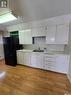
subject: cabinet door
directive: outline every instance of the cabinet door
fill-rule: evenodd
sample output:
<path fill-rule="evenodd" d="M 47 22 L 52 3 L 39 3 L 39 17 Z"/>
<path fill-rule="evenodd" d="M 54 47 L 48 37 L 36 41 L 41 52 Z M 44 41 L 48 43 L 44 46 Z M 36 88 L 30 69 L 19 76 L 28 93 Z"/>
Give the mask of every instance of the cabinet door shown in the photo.
<path fill-rule="evenodd" d="M 56 26 L 48 26 L 47 30 L 46 39 L 46 44 L 55 44 L 55 38 L 56 30 Z"/>
<path fill-rule="evenodd" d="M 68 44 L 68 40 L 69 32 L 69 26 L 67 25 L 57 25 L 56 40 L 56 44 Z"/>
<path fill-rule="evenodd" d="M 58 55 L 56 58 L 56 66 L 55 70 L 58 72 L 63 73 L 67 73 L 68 72 L 69 60 L 69 56 L 63 56 L 59 55 L 61 56 Z"/>
<path fill-rule="evenodd" d="M 27 52 L 23 52 L 23 57 L 24 55 L 23 60 L 23 64 L 27 66 L 31 66 L 31 53 Z"/>
<path fill-rule="evenodd" d="M 23 30 L 21 31 L 19 31 L 19 44 L 23 44 L 24 42 L 24 35 Z"/>
<path fill-rule="evenodd" d="M 23 59 L 23 52 L 19 51 L 17 51 L 17 64 L 22 64 L 23 65 L 24 64 Z"/>
<path fill-rule="evenodd" d="M 32 36 L 30 28 L 29 30 L 25 30 L 19 31 L 19 40 L 20 44 L 32 44 Z"/>
<path fill-rule="evenodd" d="M 36 54 L 36 58 L 37 62 L 36 60 L 37 68 L 39 68 L 43 69 L 43 54 L 39 53 Z"/>
<path fill-rule="evenodd" d="M 44 69 L 48 70 L 55 71 L 56 64 L 56 60 L 55 55 L 49 55 L 45 54 L 44 59 Z"/>
<path fill-rule="evenodd" d="M 36 54 L 34 53 L 32 53 L 31 60 L 31 67 L 37 67 L 37 65 Z"/>
<path fill-rule="evenodd" d="M 32 37 L 31 30 L 26 30 L 22 33 L 24 33 L 24 38 L 23 41 L 24 39 L 24 44 L 32 44 Z"/>
<path fill-rule="evenodd" d="M 41 68 L 42 70 L 43 66 L 43 54 L 39 53 L 33 53 L 31 59 L 31 63 L 32 67 Z"/>
<path fill-rule="evenodd" d="M 42 36 L 46 36 L 46 27 L 42 26 L 38 27 L 32 28 L 32 37 Z"/>

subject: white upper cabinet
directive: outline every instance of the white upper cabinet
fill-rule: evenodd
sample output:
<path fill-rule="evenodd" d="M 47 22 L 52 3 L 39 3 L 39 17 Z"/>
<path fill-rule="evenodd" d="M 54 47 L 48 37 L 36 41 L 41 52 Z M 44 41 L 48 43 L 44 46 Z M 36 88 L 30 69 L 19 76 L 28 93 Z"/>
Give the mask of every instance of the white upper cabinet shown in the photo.
<path fill-rule="evenodd" d="M 24 42 L 24 34 L 22 29 L 20 32 L 19 30 L 19 44 L 23 44 Z"/>
<path fill-rule="evenodd" d="M 55 39 L 56 31 L 56 26 L 49 26 L 47 27 L 46 40 L 46 44 L 55 44 L 55 40 L 57 39 Z"/>
<path fill-rule="evenodd" d="M 65 24 L 61 25 L 57 25 L 53 26 L 48 26 L 47 30 L 46 39 L 46 44 L 68 44 L 69 32 L 69 25 Z"/>
<path fill-rule="evenodd" d="M 65 24 L 66 25 L 57 25 L 56 38 L 56 44 L 68 44 L 69 31 L 69 26 Z"/>
<path fill-rule="evenodd" d="M 33 27 L 32 30 L 32 37 L 42 36 L 46 36 L 46 27 L 42 26 L 38 27 Z"/>
<path fill-rule="evenodd" d="M 20 44 L 32 44 L 32 37 L 38 37 L 42 36 L 40 37 L 45 36 L 46 40 L 46 44 L 68 44 L 69 32 L 69 25 L 67 24 L 63 24 L 61 25 L 57 25 L 45 26 L 33 27 L 32 29 L 24 30 L 19 31 L 19 40 Z"/>
<path fill-rule="evenodd" d="M 31 29 L 27 29 L 29 30 L 23 30 L 19 31 L 19 43 L 22 44 L 32 44 L 32 38 Z"/>

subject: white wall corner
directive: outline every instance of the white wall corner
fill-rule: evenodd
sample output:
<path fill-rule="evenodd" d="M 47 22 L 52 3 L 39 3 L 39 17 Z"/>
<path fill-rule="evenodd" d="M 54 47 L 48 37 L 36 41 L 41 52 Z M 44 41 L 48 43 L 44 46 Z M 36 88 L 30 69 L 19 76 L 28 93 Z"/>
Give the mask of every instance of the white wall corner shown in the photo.
<path fill-rule="evenodd" d="M 69 74 L 67 74 L 67 76 L 71 84 L 71 75 Z"/>
<path fill-rule="evenodd" d="M 1 58 L 0 56 L 0 60 L 3 60 L 4 58 L 4 56 L 2 56 Z"/>

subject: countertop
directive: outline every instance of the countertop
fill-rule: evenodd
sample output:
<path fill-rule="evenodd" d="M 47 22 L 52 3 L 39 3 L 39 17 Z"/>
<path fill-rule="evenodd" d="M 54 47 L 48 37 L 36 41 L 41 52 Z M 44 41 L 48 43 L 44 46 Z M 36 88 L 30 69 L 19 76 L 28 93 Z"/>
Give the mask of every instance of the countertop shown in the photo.
<path fill-rule="evenodd" d="M 26 52 L 39 53 L 51 55 L 57 54 L 62 55 L 70 55 L 65 53 L 66 52 L 60 51 L 54 51 L 42 52 L 33 52 L 33 50 L 23 49 L 19 50 L 16 51 Z"/>
<path fill-rule="evenodd" d="M 28 52 L 33 52 L 33 50 L 23 49 L 19 50 L 16 51 Z"/>

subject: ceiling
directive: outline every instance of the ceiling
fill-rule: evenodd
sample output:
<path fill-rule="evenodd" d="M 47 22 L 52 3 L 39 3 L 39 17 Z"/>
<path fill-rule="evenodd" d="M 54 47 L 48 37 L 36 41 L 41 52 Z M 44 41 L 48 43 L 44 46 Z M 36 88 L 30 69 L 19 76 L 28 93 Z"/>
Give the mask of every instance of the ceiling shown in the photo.
<path fill-rule="evenodd" d="M 34 21 L 44 19 L 53 17 L 67 14 L 71 14 L 71 0 L 17 0 L 19 3 L 19 7 L 22 13 L 21 15 L 24 19 L 23 18 L 24 22 Z M 11 25 L 9 23 L 5 23 L 5 25 Z M 19 22 L 20 20 L 19 21 L 15 21 L 15 23 Z M 14 4 L 17 5 L 17 2 Z M 14 25 L 14 22 L 13 23 Z"/>
<path fill-rule="evenodd" d="M 71 0 L 19 0 L 20 6 L 21 4 L 21 9 L 23 13 L 23 15 L 27 14 L 25 15 L 28 16 L 30 20 L 36 20 L 48 18 L 61 15 L 67 14 L 71 13 Z"/>

